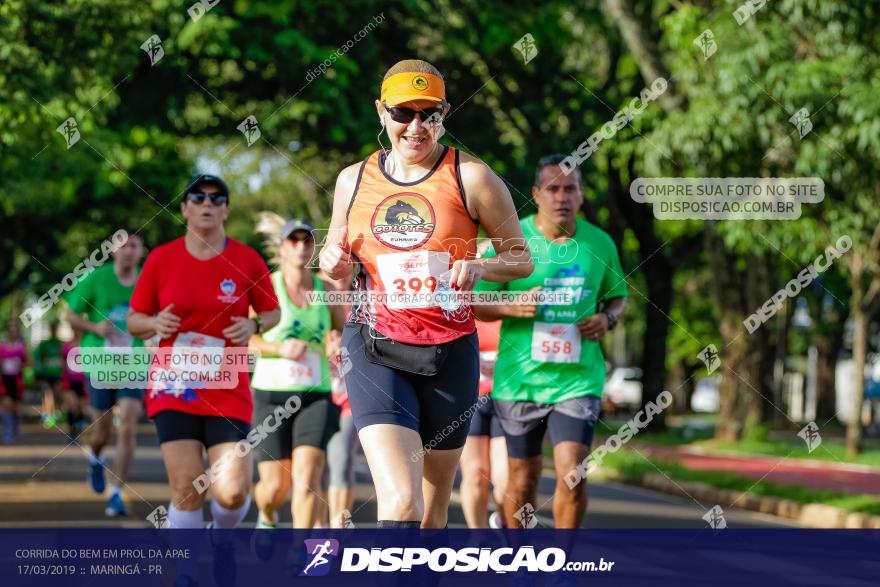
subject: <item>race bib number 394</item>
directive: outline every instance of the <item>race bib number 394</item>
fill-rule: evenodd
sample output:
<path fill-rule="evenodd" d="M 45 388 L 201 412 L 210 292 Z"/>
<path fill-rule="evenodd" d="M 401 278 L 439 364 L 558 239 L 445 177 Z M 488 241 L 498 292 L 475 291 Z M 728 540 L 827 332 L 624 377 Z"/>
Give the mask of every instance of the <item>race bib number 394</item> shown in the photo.
<path fill-rule="evenodd" d="M 560 363 L 576 363 L 580 362 L 581 342 L 581 336 L 576 324 L 564 323 L 535 322 L 533 331 L 531 355 L 532 359 L 539 362 Z"/>
<path fill-rule="evenodd" d="M 261 358 L 251 383 L 254 388 L 273 390 L 280 390 L 298 387 L 317 387 L 321 382 L 321 360 L 319 354 L 308 350 L 298 361 L 284 358 Z"/>

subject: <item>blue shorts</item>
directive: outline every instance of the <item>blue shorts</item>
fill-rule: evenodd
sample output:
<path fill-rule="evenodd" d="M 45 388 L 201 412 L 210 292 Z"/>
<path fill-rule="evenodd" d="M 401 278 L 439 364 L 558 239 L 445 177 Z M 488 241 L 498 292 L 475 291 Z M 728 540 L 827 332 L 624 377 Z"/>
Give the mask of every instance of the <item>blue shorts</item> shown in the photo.
<path fill-rule="evenodd" d="M 92 386 L 91 382 L 87 380 L 86 383 L 89 393 L 91 406 L 97 410 L 104 411 L 111 409 L 116 404 L 119 399 L 124 397 L 142 401 L 144 396 L 144 390 L 133 388 L 107 389 L 99 389 Z"/>
<path fill-rule="evenodd" d="M 477 401 L 479 378 L 479 358 L 476 332 L 450 342 L 449 355 L 437 374 L 433 376 L 417 375 L 370 362 L 366 358 L 359 324 L 346 323 L 343 333 L 343 344 L 352 363 L 344 375 L 355 426 L 359 430 L 374 424 L 395 424 L 419 432 L 423 445 L 426 449 L 448 450 L 461 448 L 464 444 L 469 430 L 472 407 Z"/>
<path fill-rule="evenodd" d="M 486 436 L 495 437 L 502 436 L 504 433 L 499 420 L 495 414 L 492 399 L 488 396 L 482 396 L 486 398 L 477 401 L 478 406 L 473 415 L 468 435 L 471 436 Z"/>

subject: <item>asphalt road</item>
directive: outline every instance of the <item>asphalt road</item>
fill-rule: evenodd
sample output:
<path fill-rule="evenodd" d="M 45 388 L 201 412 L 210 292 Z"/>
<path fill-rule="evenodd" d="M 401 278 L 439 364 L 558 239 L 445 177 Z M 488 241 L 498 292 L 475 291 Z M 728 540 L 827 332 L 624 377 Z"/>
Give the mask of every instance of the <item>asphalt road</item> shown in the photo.
<path fill-rule="evenodd" d="M 139 426 L 138 447 L 131 477 L 124 496 L 131 509 L 126 518 L 107 519 L 104 515 L 105 497 L 94 494 L 86 483 L 87 460 L 83 448 L 69 439 L 59 430 L 45 430 L 32 418 L 24 426 L 23 434 L 12 445 L 0 446 L 0 527 L 148 527 L 147 515 L 160 505 L 167 505 L 169 496 L 164 468 L 152 423 L 144 422 Z M 616 483 L 591 481 L 589 488 L 590 501 L 584 528 L 701 528 L 708 524 L 701 518 L 714 504 L 700 504 L 685 495 L 678 497 Z M 365 460 L 361 457 L 357 464 L 356 502 L 351 514 L 354 526 L 370 526 L 376 521 L 376 502 Z M 767 515 L 726 508 L 722 505 L 728 527 L 782 527 L 792 525 Z M 551 475 L 545 475 L 541 481 L 537 506 L 538 524 L 552 527 L 551 497 L 555 481 Z M 449 527 L 465 527 L 464 518 L 455 492 L 449 518 Z M 256 523 L 256 509 L 252 508 L 246 520 L 246 526 Z M 284 507 L 282 521 L 290 522 L 289 509 Z M 112 449 L 106 453 L 110 460 L 113 454 Z"/>

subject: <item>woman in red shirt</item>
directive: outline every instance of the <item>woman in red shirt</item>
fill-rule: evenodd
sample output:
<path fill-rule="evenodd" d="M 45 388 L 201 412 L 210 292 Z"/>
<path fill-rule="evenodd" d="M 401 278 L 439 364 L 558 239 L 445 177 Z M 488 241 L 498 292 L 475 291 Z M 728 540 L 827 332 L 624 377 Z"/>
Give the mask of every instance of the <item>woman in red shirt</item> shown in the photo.
<path fill-rule="evenodd" d="M 206 489 L 211 488 L 213 527 L 232 528 L 242 521 L 249 507 L 253 469 L 251 447 L 247 442 L 253 409 L 247 365 L 241 365 L 250 337 L 276 324 L 279 318 L 278 302 L 264 261 L 255 250 L 224 235 L 224 223 L 229 213 L 229 193 L 224 181 L 213 175 L 198 175 L 189 183 L 180 209 L 187 222 L 186 235 L 153 250 L 147 258 L 132 296 L 127 324 L 131 333 L 146 340 L 157 334 L 161 340 L 150 373 L 150 384 L 146 397 L 147 414 L 155 422 L 172 493 L 168 516 L 169 526 L 179 528 L 202 528 L 202 507 Z M 187 356 L 223 357 L 221 369 L 214 364 L 187 367 L 178 374 L 168 365 L 185 365 Z M 207 474 L 203 463 L 205 450 L 212 467 Z M 256 312 L 258 318 L 248 319 L 250 307 Z"/>

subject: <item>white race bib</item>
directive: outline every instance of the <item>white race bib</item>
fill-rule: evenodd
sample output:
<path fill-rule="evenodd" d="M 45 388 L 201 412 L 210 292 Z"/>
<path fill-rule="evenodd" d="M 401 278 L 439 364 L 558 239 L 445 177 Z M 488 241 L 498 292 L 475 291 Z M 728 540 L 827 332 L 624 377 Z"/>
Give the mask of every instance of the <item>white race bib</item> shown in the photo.
<path fill-rule="evenodd" d="M 20 372 L 21 368 L 21 361 L 20 357 L 7 357 L 2 360 L 2 373 L 5 375 L 16 375 Z"/>
<path fill-rule="evenodd" d="M 444 251 L 416 251 L 412 252 L 389 253 L 377 255 L 376 259 L 379 275 L 388 296 L 386 305 L 390 309 L 425 308 L 438 306 L 430 297 L 441 285 L 441 276 L 449 272 L 449 253 Z"/>
<path fill-rule="evenodd" d="M 218 380 L 224 367 L 224 350 L 225 342 L 223 338 L 214 337 L 196 332 L 183 332 L 178 335 L 174 342 L 170 368 L 198 374 L 203 377 Z"/>
<path fill-rule="evenodd" d="M 297 360 L 282 358 L 260 358 L 251 383 L 252 387 L 259 389 L 272 390 L 279 390 L 297 387 L 318 387 L 321 381 L 321 362 L 319 354 L 313 351 L 308 351 Z"/>
<path fill-rule="evenodd" d="M 133 345 L 133 336 L 127 332 L 114 328 L 106 338 L 104 346 L 108 351 L 121 354 L 130 352 Z"/>
<path fill-rule="evenodd" d="M 581 342 L 581 335 L 575 323 L 557 323 L 535 322 L 533 330 L 531 359 L 539 362 L 560 363 L 576 363 L 580 362 Z"/>
<path fill-rule="evenodd" d="M 497 360 L 497 351 L 481 351 L 479 354 L 480 376 L 480 381 L 481 383 L 493 381 L 494 375 L 495 364 Z"/>

